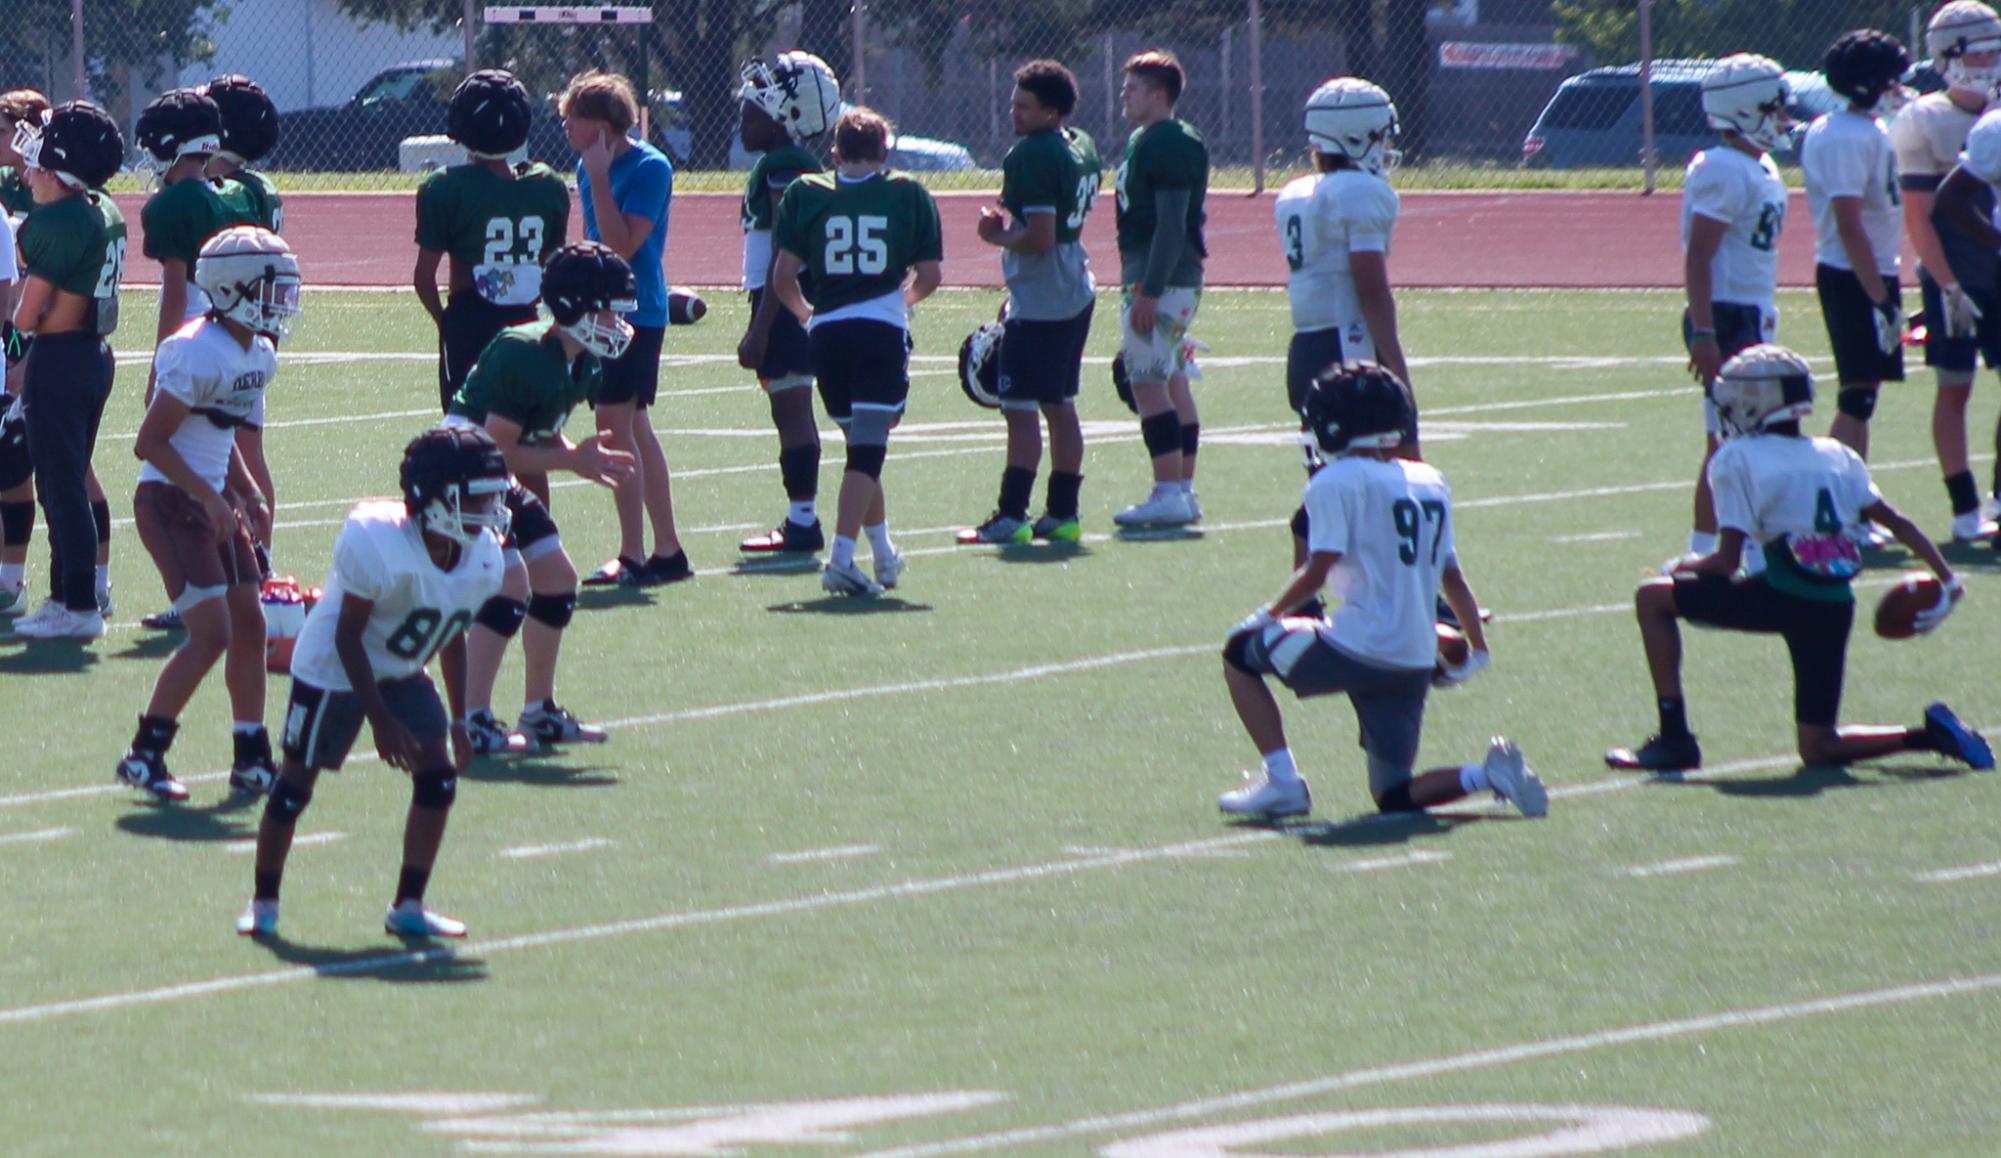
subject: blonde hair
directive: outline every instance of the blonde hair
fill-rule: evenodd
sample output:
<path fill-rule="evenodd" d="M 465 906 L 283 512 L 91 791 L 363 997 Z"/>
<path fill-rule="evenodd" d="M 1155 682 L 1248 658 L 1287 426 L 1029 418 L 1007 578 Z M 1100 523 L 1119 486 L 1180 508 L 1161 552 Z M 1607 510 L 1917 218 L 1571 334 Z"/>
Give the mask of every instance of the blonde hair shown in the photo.
<path fill-rule="evenodd" d="M 639 116 L 638 97 L 630 80 L 623 75 L 592 69 L 572 77 L 558 99 L 558 107 L 561 115 L 604 121 L 622 135 L 637 123 Z"/>
<path fill-rule="evenodd" d="M 842 115 L 836 123 L 834 149 L 839 159 L 846 163 L 887 160 L 888 142 L 894 128 L 887 118 L 865 106 L 854 106 Z"/>

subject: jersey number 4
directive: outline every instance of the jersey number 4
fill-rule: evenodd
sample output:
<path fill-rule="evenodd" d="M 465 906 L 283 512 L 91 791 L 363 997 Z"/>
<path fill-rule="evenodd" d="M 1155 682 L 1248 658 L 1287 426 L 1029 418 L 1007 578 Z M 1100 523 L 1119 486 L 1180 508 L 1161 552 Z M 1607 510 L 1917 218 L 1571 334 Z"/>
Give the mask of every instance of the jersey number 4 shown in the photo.
<path fill-rule="evenodd" d="M 824 252 L 824 272 L 830 276 L 853 275 L 878 275 L 886 272 L 888 265 L 888 246 L 883 234 L 888 228 L 888 217 L 864 214 L 858 217 L 836 216 L 828 218 L 825 225 L 826 245 Z"/>
<path fill-rule="evenodd" d="M 411 611 L 400 625 L 384 640 L 388 652 L 401 659 L 418 661 L 420 666 L 428 664 L 438 651 L 469 626 L 472 620 L 471 614 L 463 610 L 455 611 L 448 619 L 437 609 L 420 607 Z"/>
<path fill-rule="evenodd" d="M 1429 562 L 1436 566 L 1446 520 L 1446 504 L 1437 500 L 1414 501 L 1409 499 L 1397 499 L 1392 506 L 1392 514 L 1399 537 L 1398 554 L 1400 561 L 1406 565 L 1416 565 L 1422 552 L 1425 527 L 1431 525 Z"/>
<path fill-rule="evenodd" d="M 545 233 L 541 217 L 524 217 L 517 222 L 506 217 L 495 217 L 488 220 L 485 232 L 484 264 L 491 265 L 523 263 L 540 263 Z"/>

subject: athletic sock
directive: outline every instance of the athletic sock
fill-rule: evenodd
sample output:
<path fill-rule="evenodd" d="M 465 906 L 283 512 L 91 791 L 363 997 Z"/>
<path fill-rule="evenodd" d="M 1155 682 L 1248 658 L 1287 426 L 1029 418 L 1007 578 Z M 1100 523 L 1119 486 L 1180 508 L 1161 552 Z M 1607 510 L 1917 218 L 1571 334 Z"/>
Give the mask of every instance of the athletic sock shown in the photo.
<path fill-rule="evenodd" d="M 1955 516 L 1978 512 L 1980 505 L 1980 499 L 1975 478 L 1970 469 L 1950 476 L 1946 476 L 1943 481 Z"/>
<path fill-rule="evenodd" d="M 110 578 L 110 569 L 108 564 L 101 564 L 95 566 L 95 583 L 97 591 L 103 591 L 109 586 Z"/>
<path fill-rule="evenodd" d="M 110 509 L 108 501 L 90 503 L 97 540 L 100 544 L 108 542 L 111 538 L 112 522 Z M 104 579 L 100 578 L 100 584 Z"/>
<path fill-rule="evenodd" d="M 1080 473 L 1053 471 L 1049 477 L 1046 490 L 1046 510 L 1049 515 L 1063 522 L 1078 518 L 1080 489 L 1084 477 Z"/>
<path fill-rule="evenodd" d="M 1263 767 L 1268 781 L 1277 784 L 1290 784 L 1299 782 L 1300 777 L 1292 754 L 1288 748 L 1280 748 L 1263 756 Z"/>
<path fill-rule="evenodd" d="M 1944 752 L 1944 745 L 1925 728 L 1919 727 L 1906 729 L 1902 741 L 1903 750 L 1922 752 Z"/>
<path fill-rule="evenodd" d="M 821 452 L 819 444 L 815 443 L 781 449 L 779 459 L 782 482 L 788 497 L 795 505 L 802 502 L 808 505 L 807 522 L 812 518 L 811 508 L 816 498 Z"/>
<path fill-rule="evenodd" d="M 1465 764 L 1459 770 L 1459 779 L 1462 792 L 1469 796 L 1484 791 L 1491 791 L 1491 786 L 1484 765 L 1480 764 Z"/>
<path fill-rule="evenodd" d="M 414 902 L 421 905 L 424 893 L 427 886 L 430 870 L 404 865 L 400 873 L 395 902 L 399 906 L 407 902 Z"/>
<path fill-rule="evenodd" d="M 1660 734 L 1666 738 L 1675 738 L 1690 735 L 1686 717 L 1685 700 L 1679 697 L 1664 697 L 1657 702 L 1660 722 Z"/>
<path fill-rule="evenodd" d="M 1004 469 L 999 489 L 998 512 L 1004 517 L 1020 520 L 1026 519 L 1036 474 L 1035 470 L 1021 467 L 1009 466 Z"/>
<path fill-rule="evenodd" d="M 1718 535 L 1714 532 L 1691 531 L 1688 540 L 1688 549 L 1691 554 L 1702 556 L 1707 556 L 1715 552 Z"/>
<path fill-rule="evenodd" d="M 853 566 L 856 549 L 856 539 L 838 534 L 834 537 L 830 561 L 835 565 L 841 567 Z"/>
<path fill-rule="evenodd" d="M 19 563 L 0 564 L 0 585 L 13 589 L 19 589 L 25 581 L 25 564 Z"/>
<path fill-rule="evenodd" d="M 178 728 L 178 723 L 171 719 L 148 715 L 141 715 L 130 748 L 163 756 L 170 747 Z"/>
<path fill-rule="evenodd" d="M 262 870 L 254 870 L 254 900 L 274 902 L 279 901 L 279 893 L 282 877 L 281 873 Z"/>
<path fill-rule="evenodd" d="M 873 555 L 878 559 L 888 558 L 896 553 L 894 544 L 890 537 L 887 521 L 862 528 L 870 542 Z"/>
<path fill-rule="evenodd" d="M 788 503 L 787 520 L 799 526 L 810 527 L 817 521 L 817 505 L 815 499 L 810 498 L 803 500 L 796 500 Z"/>
<path fill-rule="evenodd" d="M 234 764 L 239 767 L 260 762 L 268 762 L 271 758 L 271 748 L 267 732 L 261 724 L 238 722 L 233 725 L 232 735 Z"/>

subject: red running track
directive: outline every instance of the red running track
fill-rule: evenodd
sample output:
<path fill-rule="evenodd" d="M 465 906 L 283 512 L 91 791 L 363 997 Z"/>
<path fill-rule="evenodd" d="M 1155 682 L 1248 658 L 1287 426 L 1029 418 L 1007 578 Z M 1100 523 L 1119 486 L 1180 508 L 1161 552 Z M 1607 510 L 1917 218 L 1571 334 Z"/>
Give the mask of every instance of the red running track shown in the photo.
<path fill-rule="evenodd" d="M 1438 288 L 1674 288 L 1681 284 L 1678 193 L 1473 192 L 1406 192 L 1390 265 L 1399 286 Z M 300 193 L 286 196 L 287 237 L 299 253 L 309 285 L 372 287 L 407 285 L 414 254 L 413 193 Z M 742 269 L 738 198 L 729 194 L 685 193 L 674 198 L 665 265 L 674 284 L 694 286 L 736 286 Z M 1208 197 L 1209 285 L 1282 286 L 1285 272 L 1272 223 L 1272 196 L 1215 192 Z M 1000 286 L 995 251 L 977 240 L 974 229 L 983 194 L 947 194 L 938 197 L 946 240 L 945 285 Z M 1795 194 L 1781 249 L 1783 285 L 1812 285 L 1813 228 L 1803 195 Z M 1111 208 L 1105 204 L 1084 231 L 1100 281 L 1109 281 L 1118 268 Z M 117 197 L 134 236 L 127 278 L 132 284 L 158 284 L 158 266 L 139 255 L 140 196 Z M 581 218 L 573 214 L 570 236 L 582 236 Z"/>

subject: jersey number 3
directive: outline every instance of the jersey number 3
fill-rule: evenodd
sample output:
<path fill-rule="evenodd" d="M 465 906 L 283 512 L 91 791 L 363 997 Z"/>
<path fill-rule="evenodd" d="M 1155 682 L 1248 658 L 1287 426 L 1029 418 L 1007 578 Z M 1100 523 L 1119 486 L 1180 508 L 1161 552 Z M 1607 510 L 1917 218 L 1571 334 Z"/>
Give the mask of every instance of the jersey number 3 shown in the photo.
<path fill-rule="evenodd" d="M 1285 219 L 1283 232 L 1286 258 L 1290 270 L 1297 271 L 1302 269 L 1305 263 L 1303 228 L 1303 220 L 1298 216 L 1290 216 Z"/>

